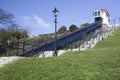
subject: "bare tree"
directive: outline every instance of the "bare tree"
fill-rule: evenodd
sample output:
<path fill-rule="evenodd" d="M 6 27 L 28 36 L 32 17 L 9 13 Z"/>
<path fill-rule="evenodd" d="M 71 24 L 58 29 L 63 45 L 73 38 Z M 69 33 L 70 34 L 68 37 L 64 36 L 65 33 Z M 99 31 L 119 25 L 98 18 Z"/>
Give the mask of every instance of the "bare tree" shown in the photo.
<path fill-rule="evenodd" d="M 19 39 L 28 37 L 27 32 L 25 29 L 24 32 L 19 29 L 20 26 L 13 21 L 14 16 L 10 13 L 6 11 L 4 11 L 4 10 L 0 8 L 0 42 L 5 43 L 7 43 L 8 40 L 11 40 L 11 38 Z M 1 24 L 3 26 L 1 29 Z"/>
<path fill-rule="evenodd" d="M 12 20 L 14 16 L 10 13 L 5 11 L 4 10 L 0 8 L 0 24 L 10 24 L 14 22 Z"/>

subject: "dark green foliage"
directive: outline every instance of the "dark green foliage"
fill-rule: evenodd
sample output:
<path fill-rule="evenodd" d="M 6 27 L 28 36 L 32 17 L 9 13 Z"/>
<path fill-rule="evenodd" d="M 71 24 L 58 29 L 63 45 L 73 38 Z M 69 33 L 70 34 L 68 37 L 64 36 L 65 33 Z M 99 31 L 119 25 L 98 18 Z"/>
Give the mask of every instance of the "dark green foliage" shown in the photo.
<path fill-rule="evenodd" d="M 72 32 L 78 29 L 79 28 L 75 25 L 73 24 L 69 27 L 69 31 Z"/>
<path fill-rule="evenodd" d="M 11 38 L 16 38 L 18 40 L 22 38 L 27 38 L 28 36 L 27 32 L 28 31 L 24 30 L 23 31 L 18 29 L 14 31 L 15 30 L 10 31 L 5 29 L 0 29 L 0 38 L 1 42 L 5 42 L 6 44 L 7 40 L 11 40 Z"/>
<path fill-rule="evenodd" d="M 90 25 L 89 23 L 85 23 L 81 25 L 80 24 L 80 29 L 82 27 L 86 27 Z"/>
<path fill-rule="evenodd" d="M 6 42 L 9 37 L 8 33 L 5 29 L 1 29 L 0 32 L 0 42 L 2 43 Z"/>
<path fill-rule="evenodd" d="M 24 31 L 21 31 L 21 38 L 28 38 L 28 32 L 26 30 L 22 30 Z"/>
<path fill-rule="evenodd" d="M 67 30 L 66 26 L 63 26 L 59 28 L 58 33 L 61 34 L 66 32 Z"/>

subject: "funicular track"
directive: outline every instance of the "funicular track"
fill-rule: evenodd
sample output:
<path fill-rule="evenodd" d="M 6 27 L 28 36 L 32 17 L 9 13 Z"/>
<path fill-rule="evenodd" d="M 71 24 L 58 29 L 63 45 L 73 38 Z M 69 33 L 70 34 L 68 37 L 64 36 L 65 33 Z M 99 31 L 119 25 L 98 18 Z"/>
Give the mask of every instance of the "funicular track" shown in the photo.
<path fill-rule="evenodd" d="M 97 22 L 95 22 L 86 27 L 82 28 L 79 29 L 71 33 L 68 33 L 64 35 L 57 38 L 57 48 L 63 47 L 65 44 L 76 40 L 80 38 L 81 37 L 86 36 L 88 33 L 101 27 L 102 23 L 99 21 Z M 35 55 L 39 53 L 39 52 L 46 51 L 54 50 L 55 48 L 55 42 L 54 41 L 56 40 L 50 40 L 52 41 L 48 41 L 47 43 L 38 44 L 38 46 L 37 47 L 33 49 L 29 49 L 25 51 L 23 52 L 25 53 L 19 53 L 18 56 L 22 56 L 27 57 Z"/>

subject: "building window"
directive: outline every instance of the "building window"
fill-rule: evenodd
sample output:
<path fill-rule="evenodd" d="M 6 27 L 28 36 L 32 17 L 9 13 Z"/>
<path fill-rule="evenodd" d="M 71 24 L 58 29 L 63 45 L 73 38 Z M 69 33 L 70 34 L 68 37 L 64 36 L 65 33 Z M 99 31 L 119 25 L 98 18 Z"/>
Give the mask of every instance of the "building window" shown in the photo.
<path fill-rule="evenodd" d="M 97 12 L 95 12 L 95 16 L 97 16 Z"/>
<path fill-rule="evenodd" d="M 100 11 L 98 11 L 98 16 L 100 16 Z"/>

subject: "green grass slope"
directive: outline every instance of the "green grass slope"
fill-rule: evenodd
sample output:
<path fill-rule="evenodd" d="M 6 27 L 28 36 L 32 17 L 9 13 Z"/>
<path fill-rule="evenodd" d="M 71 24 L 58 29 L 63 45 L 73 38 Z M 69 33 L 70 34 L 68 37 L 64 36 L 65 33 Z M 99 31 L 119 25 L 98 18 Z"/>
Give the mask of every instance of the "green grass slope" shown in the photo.
<path fill-rule="evenodd" d="M 68 52 L 65 54 L 59 57 L 47 58 L 28 58 L 20 60 L 17 61 L 11 64 L 9 64 L 0 69 L 0 80 L 120 80 L 120 28 L 118 31 L 114 33 L 106 39 L 98 43 L 97 44 L 94 49 L 78 52 Z"/>

